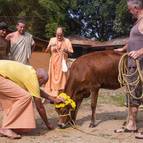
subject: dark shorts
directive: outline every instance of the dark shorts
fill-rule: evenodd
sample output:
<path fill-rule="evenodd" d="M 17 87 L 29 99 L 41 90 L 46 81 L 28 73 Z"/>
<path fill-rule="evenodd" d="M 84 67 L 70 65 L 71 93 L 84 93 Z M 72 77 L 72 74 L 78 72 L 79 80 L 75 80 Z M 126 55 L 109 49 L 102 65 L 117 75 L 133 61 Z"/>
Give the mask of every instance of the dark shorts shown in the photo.
<path fill-rule="evenodd" d="M 136 106 L 134 107 L 141 105 L 143 103 L 143 99 L 137 99 L 133 97 L 137 97 L 137 98 L 142 96 L 142 89 L 143 85 L 140 81 L 137 85 L 131 85 L 129 86 L 131 91 L 132 91 L 131 94 L 128 92 L 128 88 L 127 90 L 127 94 L 126 97 L 127 95 L 126 100 L 128 106 L 128 104 L 132 107 Z M 137 79 L 138 73 L 134 74 L 136 75 L 130 76 L 127 78 L 127 79 L 129 83 L 135 81 Z M 135 72 L 136 71 L 136 67 L 129 67 L 128 70 L 129 68 L 129 73 L 128 74 L 130 75 Z"/>

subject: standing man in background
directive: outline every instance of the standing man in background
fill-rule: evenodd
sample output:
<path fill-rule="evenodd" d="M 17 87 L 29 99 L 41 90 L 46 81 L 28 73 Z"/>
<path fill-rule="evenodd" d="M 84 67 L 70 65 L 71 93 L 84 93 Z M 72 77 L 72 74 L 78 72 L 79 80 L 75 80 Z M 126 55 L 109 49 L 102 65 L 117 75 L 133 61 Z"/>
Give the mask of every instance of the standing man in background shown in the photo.
<path fill-rule="evenodd" d="M 8 54 L 10 49 L 8 48 L 10 48 L 10 44 L 9 43 L 5 38 L 8 26 L 7 25 L 5 22 L 0 22 L 0 59 L 8 59 Z"/>
<path fill-rule="evenodd" d="M 22 63 L 25 64 L 29 64 L 29 60 L 33 50 L 35 46 L 35 43 L 32 37 L 32 35 L 26 32 L 26 25 L 25 21 L 21 20 L 20 19 L 17 23 L 16 27 L 17 31 L 11 33 L 6 36 L 6 39 L 10 41 L 10 52 L 11 60 L 17 61 Z"/>
<path fill-rule="evenodd" d="M 68 67 L 67 69 L 66 63 L 68 56 L 69 53 L 73 53 L 73 49 L 70 40 L 64 37 L 64 32 L 62 27 L 58 27 L 56 31 L 56 37 L 51 38 L 48 46 L 45 52 L 50 52 L 51 54 L 51 58 L 50 58 L 48 74 L 49 78 L 48 82 L 46 84 L 45 89 L 47 93 L 53 96 L 56 96 L 60 93 L 58 92 L 64 90 L 67 78 L 67 73 Z"/>

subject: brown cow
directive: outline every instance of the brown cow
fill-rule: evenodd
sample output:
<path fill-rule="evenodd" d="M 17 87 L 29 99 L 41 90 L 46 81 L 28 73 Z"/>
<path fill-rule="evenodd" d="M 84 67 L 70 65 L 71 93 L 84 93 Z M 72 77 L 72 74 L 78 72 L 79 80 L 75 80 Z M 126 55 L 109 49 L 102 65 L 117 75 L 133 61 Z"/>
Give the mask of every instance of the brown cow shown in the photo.
<path fill-rule="evenodd" d="M 118 66 L 119 60 L 122 54 L 112 51 L 103 51 L 99 52 L 94 52 L 80 57 L 73 63 L 71 67 L 70 72 L 67 83 L 65 89 L 65 93 L 66 93 L 75 101 L 77 106 L 75 110 L 71 112 L 71 117 L 74 121 L 76 118 L 76 116 L 80 105 L 83 99 L 84 98 L 89 97 L 91 94 L 91 105 L 92 113 L 91 122 L 89 127 L 95 127 L 95 113 L 98 95 L 98 92 L 100 88 L 111 89 L 116 89 L 120 87 L 118 80 Z M 70 122 L 70 118 L 69 114 L 71 108 L 70 105 L 64 108 L 58 109 L 56 109 L 59 115 L 59 121 L 58 125 L 62 128 L 66 127 L 66 126 L 69 120 Z"/>

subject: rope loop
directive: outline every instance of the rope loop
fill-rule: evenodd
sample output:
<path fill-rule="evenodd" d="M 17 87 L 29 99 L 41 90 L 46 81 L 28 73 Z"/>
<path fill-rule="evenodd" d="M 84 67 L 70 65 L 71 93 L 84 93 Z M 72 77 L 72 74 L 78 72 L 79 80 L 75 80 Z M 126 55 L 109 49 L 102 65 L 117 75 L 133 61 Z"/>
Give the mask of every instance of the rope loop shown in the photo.
<path fill-rule="evenodd" d="M 121 86 L 122 88 L 122 86 L 126 86 L 127 90 L 127 91 L 129 94 L 129 95 L 133 97 L 133 98 L 138 100 L 143 98 L 143 93 L 140 97 L 136 97 L 136 96 L 132 94 L 136 89 L 139 83 L 143 83 L 143 77 L 141 69 L 139 62 L 139 60 L 135 60 L 136 66 L 137 67 L 135 71 L 133 73 L 129 74 L 129 70 L 127 66 L 128 58 L 128 53 L 124 53 L 119 62 L 118 70 L 119 70 L 118 80 Z M 129 82 L 127 78 L 132 77 L 134 76 L 138 76 L 137 77 L 134 81 Z M 131 89 L 131 86 L 135 88 Z"/>

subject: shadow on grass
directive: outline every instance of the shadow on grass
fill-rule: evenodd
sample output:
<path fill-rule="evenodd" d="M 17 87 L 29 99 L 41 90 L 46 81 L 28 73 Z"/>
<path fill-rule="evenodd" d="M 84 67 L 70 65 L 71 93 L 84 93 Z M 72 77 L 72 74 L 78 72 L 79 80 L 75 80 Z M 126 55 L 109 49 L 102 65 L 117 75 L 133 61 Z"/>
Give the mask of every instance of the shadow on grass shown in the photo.
<path fill-rule="evenodd" d="M 115 112 L 109 112 L 97 113 L 96 116 L 97 117 L 96 120 L 96 126 L 97 126 L 102 123 L 110 120 L 122 120 L 123 122 L 123 124 L 126 120 L 128 114 L 127 111 L 119 111 Z M 90 121 L 91 119 L 91 115 L 86 115 L 88 116 L 85 116 L 77 120 L 76 123 L 81 126 L 87 121 Z M 143 110 L 139 112 L 139 115 L 137 119 L 137 126 L 142 127 L 143 127 Z"/>
<path fill-rule="evenodd" d="M 122 111 L 119 111 L 115 112 L 108 112 L 100 113 L 96 113 L 96 126 L 97 126 L 103 122 L 110 120 L 126 120 L 127 114 L 127 112 L 126 111 L 120 112 Z M 91 119 L 91 115 L 86 115 L 88 116 L 82 117 L 82 118 L 77 120 L 77 122 L 76 120 L 77 124 L 81 126 L 82 125 L 87 121 L 90 121 Z"/>

